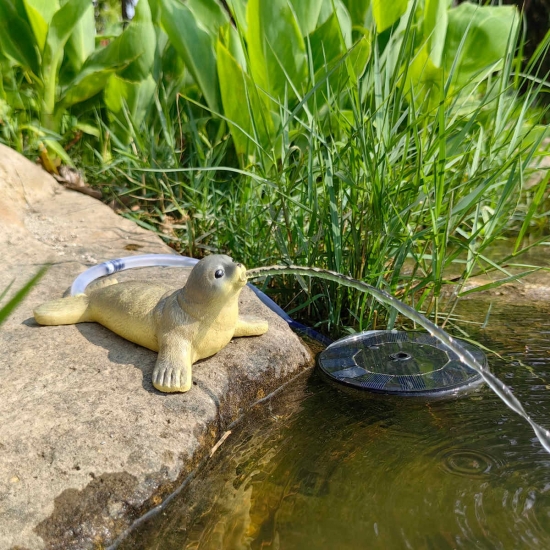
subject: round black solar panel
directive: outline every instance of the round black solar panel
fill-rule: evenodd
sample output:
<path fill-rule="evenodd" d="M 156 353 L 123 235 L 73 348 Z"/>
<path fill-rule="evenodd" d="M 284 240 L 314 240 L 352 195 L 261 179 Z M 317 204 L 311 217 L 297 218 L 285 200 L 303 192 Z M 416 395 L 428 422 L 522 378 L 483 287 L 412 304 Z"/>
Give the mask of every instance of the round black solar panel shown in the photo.
<path fill-rule="evenodd" d="M 449 349 L 436 338 L 426 333 L 395 331 L 369 331 L 337 340 L 319 355 L 319 365 L 323 372 L 333 380 L 361 390 L 380 393 L 410 396 L 438 396 L 468 389 L 481 383 L 482 379 L 478 373 L 460 361 L 455 353 Z M 469 351 L 482 366 L 487 366 L 486 355 L 474 346 L 462 340 L 455 339 Z"/>

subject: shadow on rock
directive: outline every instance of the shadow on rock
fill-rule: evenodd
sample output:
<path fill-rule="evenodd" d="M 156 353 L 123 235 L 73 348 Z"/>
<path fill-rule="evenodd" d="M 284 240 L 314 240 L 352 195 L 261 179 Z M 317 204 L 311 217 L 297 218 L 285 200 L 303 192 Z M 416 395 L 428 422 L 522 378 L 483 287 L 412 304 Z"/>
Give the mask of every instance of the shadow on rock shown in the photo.
<path fill-rule="evenodd" d="M 78 330 L 90 343 L 108 350 L 108 358 L 110 362 L 123 365 L 131 365 L 142 371 L 142 386 L 146 391 L 157 394 L 162 394 L 153 387 L 151 379 L 153 370 L 157 357 L 157 353 L 142 347 L 119 336 L 103 326 L 96 323 L 83 323 L 76 325 Z"/>

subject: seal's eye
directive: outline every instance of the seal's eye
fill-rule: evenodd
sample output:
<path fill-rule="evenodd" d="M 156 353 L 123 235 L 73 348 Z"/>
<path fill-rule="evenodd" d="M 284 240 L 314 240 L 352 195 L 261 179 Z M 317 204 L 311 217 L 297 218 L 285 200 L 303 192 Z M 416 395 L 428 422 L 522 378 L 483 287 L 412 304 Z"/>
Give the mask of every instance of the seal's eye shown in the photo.
<path fill-rule="evenodd" d="M 215 278 L 219 279 L 219 278 L 223 277 L 225 273 L 223 269 L 217 269 L 215 273 Z"/>

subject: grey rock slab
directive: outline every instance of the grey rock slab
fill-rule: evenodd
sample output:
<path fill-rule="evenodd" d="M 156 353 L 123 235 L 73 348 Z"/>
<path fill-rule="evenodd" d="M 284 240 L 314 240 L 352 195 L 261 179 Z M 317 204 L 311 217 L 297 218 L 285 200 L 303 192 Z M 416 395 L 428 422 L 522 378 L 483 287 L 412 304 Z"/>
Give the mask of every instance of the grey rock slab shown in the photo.
<path fill-rule="evenodd" d="M 235 339 L 216 356 L 198 363 L 194 369 L 194 386 L 187 394 L 163 394 L 152 388 L 151 375 L 157 354 L 126 341 L 93 322 L 73 326 L 39 327 L 32 318 L 33 307 L 64 294 L 78 273 L 99 262 L 138 253 L 167 253 L 171 250 L 155 235 L 116 214 L 93 198 L 61 188 L 49 175 L 13 151 L 0 145 L 0 292 L 14 279 L 11 295 L 45 263 L 51 263 L 51 269 L 0 330 L 0 529 L 0 549 L 25 548 L 30 550 L 46 548 L 78 549 L 100 547 L 109 543 L 143 513 L 162 502 L 209 451 L 230 424 L 258 400 L 313 363 L 310 352 L 281 319 L 264 306 L 247 288 L 242 292 L 240 306 L 243 313 L 267 318 L 271 328 L 261 337 Z M 145 268 L 116 274 L 118 280 L 157 280 L 177 287 L 184 284 L 188 270 L 173 268 Z"/>

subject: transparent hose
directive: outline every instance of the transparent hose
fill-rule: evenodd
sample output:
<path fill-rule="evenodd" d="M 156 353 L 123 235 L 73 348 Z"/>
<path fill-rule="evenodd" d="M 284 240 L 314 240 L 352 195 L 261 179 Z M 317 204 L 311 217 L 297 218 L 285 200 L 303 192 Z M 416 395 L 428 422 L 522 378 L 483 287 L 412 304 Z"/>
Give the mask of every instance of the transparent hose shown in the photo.
<path fill-rule="evenodd" d="M 161 266 L 166 267 L 193 267 L 199 260 L 193 258 L 171 254 L 146 254 L 126 257 L 107 261 L 90 268 L 78 276 L 74 281 L 71 287 L 71 295 L 83 294 L 90 283 L 101 277 L 132 268 Z M 264 304 L 287 322 L 292 329 L 305 334 L 325 345 L 329 345 L 333 341 L 313 329 L 295 321 L 281 308 L 265 294 L 253 285 L 247 285 Z"/>

